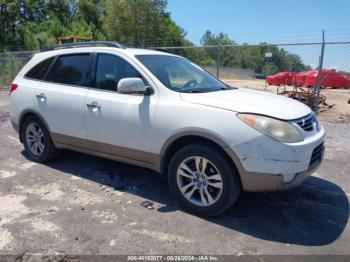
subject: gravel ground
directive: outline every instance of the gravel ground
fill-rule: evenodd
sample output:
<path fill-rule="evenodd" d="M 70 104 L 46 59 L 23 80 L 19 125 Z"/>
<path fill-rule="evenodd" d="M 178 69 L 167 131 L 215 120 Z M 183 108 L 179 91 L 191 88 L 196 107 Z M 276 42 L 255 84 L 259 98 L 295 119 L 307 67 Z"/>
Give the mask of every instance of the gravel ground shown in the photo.
<path fill-rule="evenodd" d="M 328 106 L 321 105 L 319 112 L 319 117 L 321 121 L 335 123 L 350 123 L 350 90 L 338 89 L 322 89 L 320 93 L 326 97 L 326 102 Z M 277 86 L 265 86 L 265 80 L 253 79 L 255 80 L 235 80 L 229 79 L 231 80 L 223 80 L 233 86 L 267 92 L 275 94 L 277 90 Z M 287 90 L 291 90 L 291 87 L 287 87 Z"/>
<path fill-rule="evenodd" d="M 235 206 L 224 215 L 211 219 L 203 219 L 181 211 L 171 197 L 166 182 L 162 181 L 158 175 L 148 170 L 78 153 L 66 151 L 56 160 L 47 164 L 38 164 L 28 161 L 23 153 L 23 148 L 7 117 L 8 107 L 8 96 L 4 93 L 0 93 L 0 191 L 0 254 L 17 254 L 56 252 L 66 254 L 229 254 L 237 255 L 306 254 L 349 254 L 350 228 L 348 224 L 349 212 L 350 182 L 349 174 L 350 162 L 350 124 L 323 123 L 327 131 L 326 150 L 325 158 L 321 168 L 300 187 L 291 191 L 280 193 L 243 193 Z"/>

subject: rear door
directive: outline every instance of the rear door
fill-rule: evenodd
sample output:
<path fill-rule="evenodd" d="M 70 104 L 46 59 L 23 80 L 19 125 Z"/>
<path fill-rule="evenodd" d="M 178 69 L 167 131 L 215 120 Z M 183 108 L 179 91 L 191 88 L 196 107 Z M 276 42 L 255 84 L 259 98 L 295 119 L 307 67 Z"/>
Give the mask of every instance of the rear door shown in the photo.
<path fill-rule="evenodd" d="M 36 87 L 36 109 L 45 119 L 56 142 L 67 144 L 73 143 L 75 138 L 86 139 L 87 135 L 86 130 L 84 109 L 85 111 L 85 97 L 88 89 L 86 87 L 89 80 L 89 73 L 91 62 L 91 55 L 88 53 L 76 53 L 57 56 L 51 65 L 42 82 Z"/>

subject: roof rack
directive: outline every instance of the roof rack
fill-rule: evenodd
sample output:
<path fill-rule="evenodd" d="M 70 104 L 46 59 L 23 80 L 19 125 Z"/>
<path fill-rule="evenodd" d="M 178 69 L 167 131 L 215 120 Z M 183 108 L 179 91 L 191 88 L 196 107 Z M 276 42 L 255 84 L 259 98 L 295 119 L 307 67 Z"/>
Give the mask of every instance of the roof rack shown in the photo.
<path fill-rule="evenodd" d="M 48 51 L 55 50 L 72 48 L 87 47 L 94 47 L 99 46 L 110 47 L 121 48 L 125 49 L 126 47 L 123 45 L 117 42 L 107 41 L 86 41 L 88 42 L 69 43 L 70 44 L 57 45 L 50 47 L 44 50 L 44 51 Z"/>
<path fill-rule="evenodd" d="M 151 48 L 151 50 L 152 50 L 168 53 L 174 53 L 169 50 L 170 49 L 161 48 Z"/>

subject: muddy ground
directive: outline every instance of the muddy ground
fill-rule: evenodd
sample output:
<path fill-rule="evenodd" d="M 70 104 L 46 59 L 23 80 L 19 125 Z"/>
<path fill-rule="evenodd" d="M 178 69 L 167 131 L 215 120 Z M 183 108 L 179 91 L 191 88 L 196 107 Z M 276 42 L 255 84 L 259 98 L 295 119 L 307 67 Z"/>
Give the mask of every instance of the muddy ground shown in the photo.
<path fill-rule="evenodd" d="M 66 151 L 54 161 L 47 164 L 36 164 L 26 159 L 22 146 L 8 119 L 8 94 L 0 91 L 0 254 L 20 254 L 54 252 L 61 254 L 228 254 L 238 255 L 251 254 L 257 255 L 274 254 L 350 254 L 349 200 L 350 196 L 350 124 L 322 122 L 327 131 L 325 159 L 320 169 L 301 186 L 294 190 L 281 193 L 243 193 L 235 206 L 225 214 L 217 218 L 205 219 L 188 214 L 180 210 L 169 194 L 167 183 L 161 180 L 158 174 L 148 170 L 78 153 Z"/>

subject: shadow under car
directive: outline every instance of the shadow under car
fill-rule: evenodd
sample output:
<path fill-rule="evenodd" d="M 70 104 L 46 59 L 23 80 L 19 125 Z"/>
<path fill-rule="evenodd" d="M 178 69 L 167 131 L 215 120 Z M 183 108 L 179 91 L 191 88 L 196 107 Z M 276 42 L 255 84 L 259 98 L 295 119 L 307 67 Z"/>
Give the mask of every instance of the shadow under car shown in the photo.
<path fill-rule="evenodd" d="M 212 218 L 205 218 L 208 222 L 218 224 L 225 227 L 260 239 L 284 243 L 311 246 L 320 246 L 329 244 L 338 239 L 347 224 L 349 213 L 349 203 L 345 192 L 337 185 L 321 178 L 311 176 L 300 186 L 296 189 L 284 192 L 262 193 L 251 193 L 243 192 L 234 206 L 227 212 L 220 216 Z M 155 203 L 162 204 L 161 208 L 155 209 L 159 212 L 170 212 L 180 209 L 171 196 L 166 181 L 162 180 L 160 176 L 150 170 L 88 155 L 70 151 L 66 151 L 59 158 L 46 164 L 50 167 L 100 184 L 112 187 L 118 190 L 137 195 L 145 199 L 140 205 L 146 207 Z"/>

